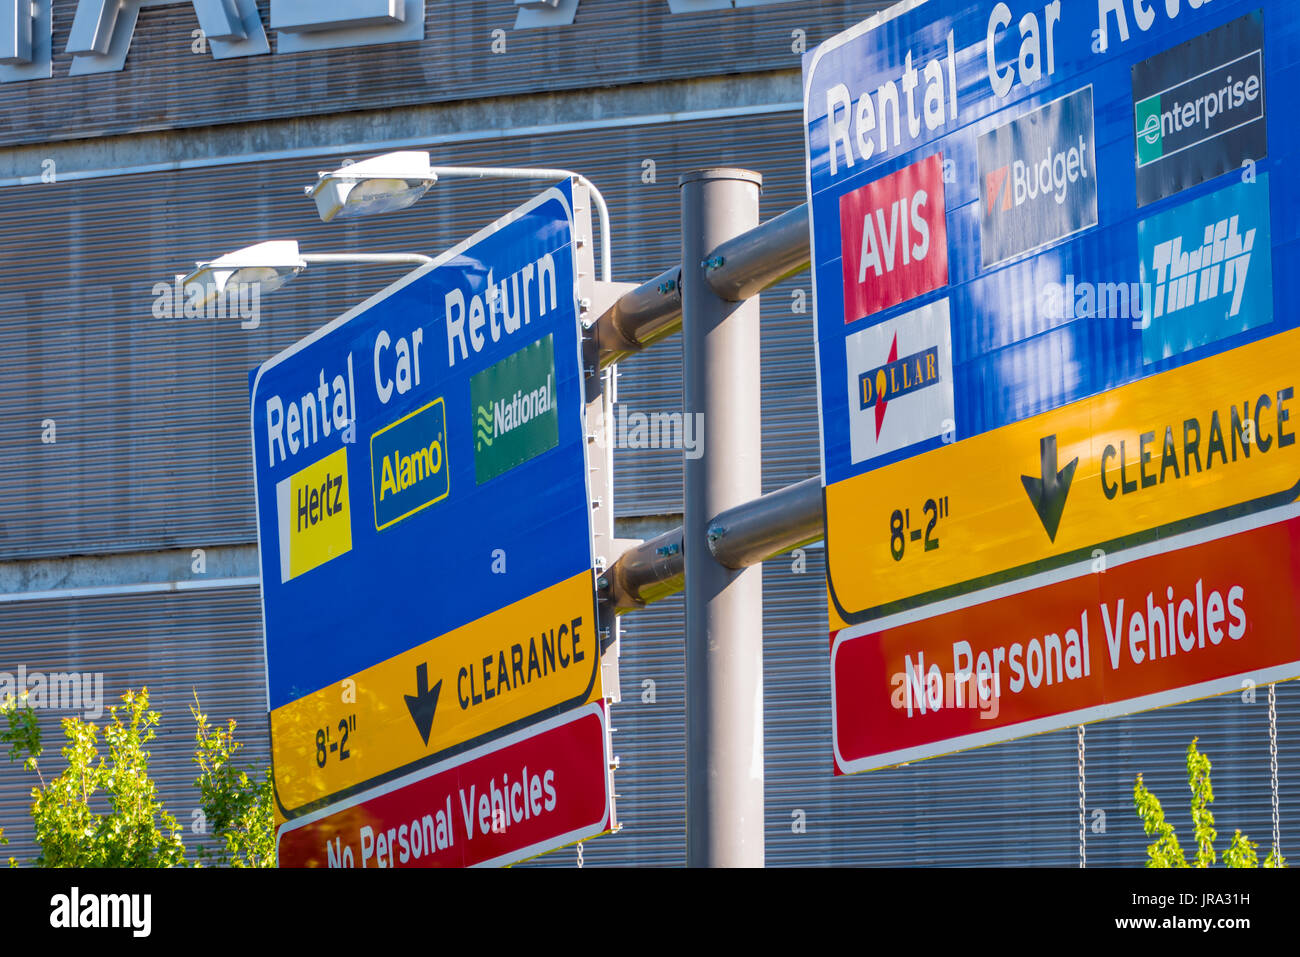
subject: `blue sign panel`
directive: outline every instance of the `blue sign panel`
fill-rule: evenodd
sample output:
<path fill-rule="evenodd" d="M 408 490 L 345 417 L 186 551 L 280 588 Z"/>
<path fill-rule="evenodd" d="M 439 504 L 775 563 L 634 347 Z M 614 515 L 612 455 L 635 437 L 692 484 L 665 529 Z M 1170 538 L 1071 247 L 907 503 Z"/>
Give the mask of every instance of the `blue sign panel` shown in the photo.
<path fill-rule="evenodd" d="M 1182 560 L 1195 544 L 1215 541 L 1214 553 L 1254 553 L 1241 537 L 1300 517 L 1300 445 L 1295 441 L 1300 364 L 1300 314 L 1291 308 L 1300 278 L 1300 180 L 1287 172 L 1300 157 L 1300 130 L 1288 110 L 1300 87 L 1300 26 L 1287 0 L 905 0 L 828 40 L 804 58 L 806 156 L 817 353 L 837 770 L 858 771 L 1229 690 L 1268 672 L 1270 681 L 1300 674 L 1300 648 L 1293 639 L 1265 666 L 1257 653 L 1278 624 L 1265 597 L 1253 598 L 1240 647 L 1204 671 L 1143 653 L 1141 674 L 1120 659 L 1121 645 L 1173 632 L 1136 612 L 1172 601 L 1189 566 L 1192 590 L 1281 567 L 1293 582 L 1300 573 L 1289 545 L 1211 573 L 1207 559 Z M 1050 647 L 1074 634 L 1083 661 L 1107 661 L 1106 677 L 1088 694 L 1038 686 L 1031 663 L 1028 692 L 1014 677 L 1036 634 Z M 912 696 L 929 687 L 929 716 L 898 712 L 899 678 Z M 1116 611 L 1091 628 L 1062 585 L 1082 603 Z M 994 710 L 970 720 L 970 678 L 989 677 L 976 696 Z M 1131 596 L 1117 588 L 1125 574 L 1136 574 Z"/>
<path fill-rule="evenodd" d="M 859 466 L 852 455 L 846 341 L 857 330 L 947 298 L 953 319 L 953 439 L 976 435 L 1297 324 L 1293 316 L 1243 321 L 1232 331 L 1165 357 L 1143 328 L 1143 261 L 1138 224 L 1154 213 L 1238 185 L 1263 182 L 1282 157 L 1295 152 L 1300 131 L 1293 123 L 1262 123 L 1265 99 L 1299 87 L 1300 37 L 1289 5 L 1278 0 L 1216 0 L 1202 4 L 1102 2 L 960 2 L 956 0 L 908 0 L 828 41 L 805 57 L 806 130 L 826 482 L 831 483 L 941 445 L 940 435 Z M 942 157 L 947 246 L 930 254 L 945 256 L 949 283 L 937 291 L 918 281 L 916 296 L 861 319 L 845 303 L 862 298 L 843 279 L 860 271 L 842 259 L 841 198 L 924 159 Z M 1122 286 L 1138 300 L 1126 316 L 1079 315 L 1043 307 L 1056 290 Z M 1295 204 L 1295 180 L 1274 178 L 1258 200 L 1272 210 L 1272 246 L 1290 255 L 1298 218 L 1277 215 Z M 1295 270 L 1272 269 L 1278 283 L 1290 285 Z M 906 274 L 887 278 L 906 288 Z"/>
<path fill-rule="evenodd" d="M 262 365 L 253 384 L 251 422 L 258 508 L 270 709 L 275 710 L 515 603 L 592 572 L 592 547 L 585 449 L 573 189 L 567 182 L 554 187 Z M 493 413 L 476 408 L 471 383 L 514 355 L 518 376 L 496 376 L 507 412 L 529 401 L 520 434 L 543 419 L 551 440 L 518 444 L 507 464 L 496 462 L 475 434 Z M 402 693 L 436 702 L 435 674 L 402 671 L 377 708 L 389 707 L 429 739 L 428 722 L 407 718 Z M 450 663 L 449 681 L 480 681 L 488 667 L 459 658 Z M 450 685 L 442 688 L 442 715 L 456 696 Z M 595 635 L 589 602 L 582 628 Z M 542 349 L 547 367 L 535 380 Z M 532 394 L 545 389 L 545 410 Z"/>

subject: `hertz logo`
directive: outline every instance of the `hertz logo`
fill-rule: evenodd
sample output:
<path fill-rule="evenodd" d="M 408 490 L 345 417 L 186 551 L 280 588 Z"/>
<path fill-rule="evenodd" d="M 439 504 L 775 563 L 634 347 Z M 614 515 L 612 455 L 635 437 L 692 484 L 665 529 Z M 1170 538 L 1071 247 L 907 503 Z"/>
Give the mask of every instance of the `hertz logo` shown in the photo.
<path fill-rule="evenodd" d="M 277 484 L 281 581 L 286 582 L 350 551 L 352 546 L 348 478 L 347 448 L 343 447 Z"/>

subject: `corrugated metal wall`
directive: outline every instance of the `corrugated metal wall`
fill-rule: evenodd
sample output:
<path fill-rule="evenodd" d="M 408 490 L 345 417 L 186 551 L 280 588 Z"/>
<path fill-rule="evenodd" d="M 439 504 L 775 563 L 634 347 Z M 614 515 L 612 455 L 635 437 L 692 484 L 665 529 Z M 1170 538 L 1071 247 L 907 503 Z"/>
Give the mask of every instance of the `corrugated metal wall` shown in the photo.
<path fill-rule="evenodd" d="M 54 78 L 0 84 L 0 145 L 321 114 L 656 81 L 665 79 L 800 68 L 792 31 L 805 30 L 807 48 L 888 4 L 872 0 L 802 0 L 762 7 L 672 15 L 665 0 L 582 0 L 573 26 L 514 31 L 514 0 L 428 0 L 424 42 L 354 47 L 314 53 L 276 54 L 276 34 L 268 33 L 272 54 L 218 61 L 190 50 L 197 21 L 189 4 L 142 9 L 125 67 L 120 73 L 68 76 L 72 57 L 64 52 L 76 7 L 74 0 L 54 0 Z M 505 53 L 492 52 L 495 29 L 505 30 Z M 258 2 L 264 26 L 269 24 L 269 0 Z"/>
<path fill-rule="evenodd" d="M 161 713 L 156 739 L 149 745 L 151 773 L 163 804 L 183 828 L 190 852 L 206 839 L 194 831 L 198 793 L 193 784 L 198 772 L 192 761 L 195 726 L 189 709 L 196 695 L 211 724 L 224 726 L 229 718 L 237 720 L 236 739 L 245 745 L 236 760 L 242 765 L 264 769 L 270 762 L 259 594 L 256 588 L 0 603 L 0 670 L 14 676 L 20 664 L 31 672 L 102 672 L 104 714 L 95 722 L 102 727 L 109 722 L 108 705 L 117 705 L 124 690 L 149 688 L 150 708 Z M 29 808 L 36 777 L 8 759 L 7 747 L 0 755 L 0 823 L 10 844 L 0 848 L 0 861 L 12 856 L 24 863 L 36 855 Z M 65 766 L 59 751 L 66 743 L 59 721 L 74 714 L 71 710 L 39 710 L 44 753 L 39 766 L 47 782 Z M 101 734 L 101 754 L 107 754 Z"/>
<path fill-rule="evenodd" d="M 441 185 L 407 213 L 325 227 L 299 189 L 326 160 L 312 159 L 18 187 L 5 190 L 0 222 L 0 424 L 0 502 L 0 559 L 164 547 L 191 547 L 255 541 L 247 430 L 247 370 L 398 276 L 394 270 L 317 267 L 262 302 L 261 326 L 243 330 L 238 319 L 155 319 L 155 283 L 166 283 L 189 262 L 273 238 L 298 238 L 306 251 L 401 250 L 437 253 L 529 196 L 530 186 Z M 765 174 L 764 215 L 774 215 L 802 201 L 799 117 L 783 114 L 615 130 L 598 138 L 576 133 L 476 143 L 454 153 L 458 162 L 565 166 L 585 172 L 607 194 L 614 229 L 616 278 L 645 278 L 679 260 L 677 175 L 702 165 L 743 163 Z M 769 442 L 784 451 L 768 477 L 779 484 L 812 475 L 817 469 L 809 316 L 791 314 L 789 292 L 770 295 L 764 321 L 775 350 L 767 368 L 780 369 L 785 383 L 765 404 Z M 618 499 L 624 514 L 676 508 L 680 500 L 680 454 L 656 451 L 619 470 Z M 680 409 L 680 345 L 672 340 L 623 369 L 622 396 L 632 410 Z M 655 160 L 656 182 L 643 183 L 643 159 Z M 46 419 L 55 421 L 54 444 L 42 442 Z"/>

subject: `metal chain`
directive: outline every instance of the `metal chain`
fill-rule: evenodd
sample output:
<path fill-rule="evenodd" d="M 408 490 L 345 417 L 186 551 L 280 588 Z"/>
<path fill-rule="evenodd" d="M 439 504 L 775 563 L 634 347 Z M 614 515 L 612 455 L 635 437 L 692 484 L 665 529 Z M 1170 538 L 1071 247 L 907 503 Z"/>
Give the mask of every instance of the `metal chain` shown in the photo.
<path fill-rule="evenodd" d="M 581 869 L 584 865 L 584 852 L 583 843 L 579 842 L 576 846 L 577 858 L 577 867 Z"/>
<path fill-rule="evenodd" d="M 1281 859 L 1278 772 L 1276 703 L 1276 684 L 1269 684 L 1269 711 L 1270 762 L 1272 798 L 1272 848 L 1275 861 Z"/>
<path fill-rule="evenodd" d="M 1085 728 L 1082 724 L 1077 727 L 1077 752 L 1079 803 L 1079 868 L 1086 868 L 1086 779 L 1085 756 Z"/>

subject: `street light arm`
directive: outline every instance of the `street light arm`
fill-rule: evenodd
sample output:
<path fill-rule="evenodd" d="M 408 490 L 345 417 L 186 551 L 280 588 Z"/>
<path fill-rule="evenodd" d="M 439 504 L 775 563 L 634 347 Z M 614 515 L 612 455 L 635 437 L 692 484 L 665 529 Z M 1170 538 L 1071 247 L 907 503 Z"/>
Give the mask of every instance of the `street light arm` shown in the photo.
<path fill-rule="evenodd" d="M 432 257 L 419 254 L 302 254 L 300 258 L 306 264 L 390 264 L 428 265 L 434 261 Z"/>
<path fill-rule="evenodd" d="M 592 182 L 582 175 L 568 170 L 533 168 L 430 166 L 430 172 L 438 177 L 478 179 L 538 180 L 572 178 L 587 189 L 596 208 L 600 224 L 601 276 L 604 282 L 612 282 L 612 257 L 608 207 L 602 194 Z"/>

